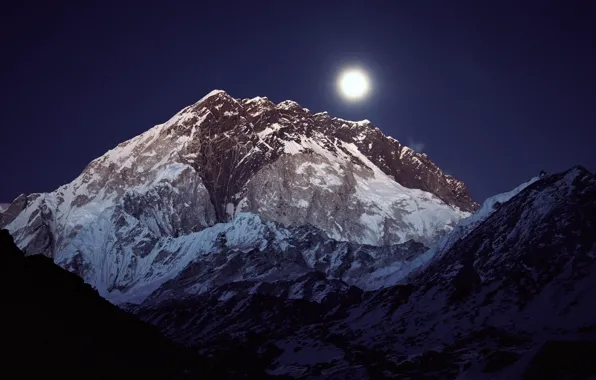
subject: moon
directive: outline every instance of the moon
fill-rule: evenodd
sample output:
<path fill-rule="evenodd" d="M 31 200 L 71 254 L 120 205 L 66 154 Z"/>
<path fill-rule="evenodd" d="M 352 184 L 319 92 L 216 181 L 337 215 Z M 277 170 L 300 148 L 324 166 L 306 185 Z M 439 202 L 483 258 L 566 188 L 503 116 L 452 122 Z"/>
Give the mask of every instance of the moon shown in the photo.
<path fill-rule="evenodd" d="M 362 69 L 347 69 L 341 73 L 338 81 L 339 91 L 343 97 L 349 100 L 358 100 L 364 98 L 368 93 L 370 88 L 368 76 Z"/>

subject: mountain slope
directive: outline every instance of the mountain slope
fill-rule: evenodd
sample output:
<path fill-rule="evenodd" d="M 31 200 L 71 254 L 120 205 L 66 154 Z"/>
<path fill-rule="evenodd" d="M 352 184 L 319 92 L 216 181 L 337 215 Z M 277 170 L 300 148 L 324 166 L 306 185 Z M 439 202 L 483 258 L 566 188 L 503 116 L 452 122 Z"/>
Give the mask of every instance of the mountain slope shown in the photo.
<path fill-rule="evenodd" d="M 200 294 L 227 283 L 249 280 L 264 282 L 272 282 L 284 279 L 293 279 L 314 271 L 320 272 L 329 278 L 338 279 L 365 289 L 375 286 L 377 271 L 387 266 L 408 267 L 427 248 L 421 244 L 411 241 L 402 244 L 384 247 L 376 247 L 332 240 L 313 227 L 298 227 L 286 228 L 276 222 L 266 222 L 254 214 L 240 213 L 230 222 L 217 224 L 204 230 L 175 238 L 171 237 L 160 239 L 153 247 L 137 255 L 133 253 L 111 254 L 104 241 L 112 241 L 117 248 L 131 231 L 124 230 L 115 231 L 108 223 L 92 225 L 78 234 L 71 245 L 65 248 L 55 260 L 57 264 L 73 272 L 83 274 L 100 292 L 115 303 L 133 302 L 138 304 L 163 285 L 159 292 L 165 294 L 159 297 L 172 297 L 172 291 L 180 297 L 189 294 Z"/>
<path fill-rule="evenodd" d="M 175 251 L 170 246 L 194 248 L 196 239 L 222 228 L 219 224 L 235 225 L 249 212 L 266 223 L 275 222 L 290 230 L 309 225 L 317 229 L 322 236 L 359 245 L 384 246 L 407 244 L 412 241 L 429 246 L 479 206 L 469 198 L 464 184 L 442 173 L 425 155 L 417 154 L 372 126 L 368 121 L 354 122 L 329 117 L 326 113 L 313 114 L 290 100 L 276 105 L 264 98 L 236 100 L 222 91 L 215 91 L 175 115 L 171 119 L 120 145 L 90 163 L 79 177 L 51 193 L 19 196 L 0 217 L 0 225 L 10 230 L 19 246 L 28 254 L 44 254 L 96 286 L 101 294 L 115 300 L 135 286 L 148 285 L 143 297 L 165 281 L 174 277 L 206 251 Z M 350 279 L 353 284 L 371 282 L 364 277 Z M 352 263 L 341 261 L 327 266 L 346 267 Z M 381 248 L 372 257 L 386 256 L 387 249 Z M 363 267 L 359 272 L 379 269 L 373 265 Z M 253 247 L 262 252 L 266 246 L 255 243 Z M 305 257 L 306 269 L 316 266 Z M 312 255 L 330 258 L 329 252 Z M 372 265 L 374 260 L 363 260 L 361 264 Z M 323 270 L 333 278 L 343 277 Z"/>
<path fill-rule="evenodd" d="M 380 378 L 396 376 L 403 378 L 500 379 L 587 378 L 596 374 L 583 352 L 575 361 L 552 357 L 566 346 L 570 350 L 588 350 L 593 356 L 596 338 L 596 317 L 591 296 L 596 277 L 596 239 L 593 233 L 596 223 L 596 176 L 579 166 L 563 173 L 547 176 L 524 185 L 508 200 L 503 196 L 503 202 L 462 238 L 433 259 L 406 284 L 364 293 L 354 292 L 347 298 L 345 290 L 321 303 L 284 297 L 283 293 L 236 290 L 231 296 L 222 296 L 231 289 L 215 290 L 200 297 L 189 297 L 168 302 L 150 299 L 135 310 L 142 318 L 159 326 L 172 338 L 195 345 L 208 343 L 210 347 L 269 347 L 267 361 L 269 373 L 290 375 L 300 378 Z M 549 356 L 548 373 L 540 369 Z M 252 289 L 249 283 L 241 286 Z"/>

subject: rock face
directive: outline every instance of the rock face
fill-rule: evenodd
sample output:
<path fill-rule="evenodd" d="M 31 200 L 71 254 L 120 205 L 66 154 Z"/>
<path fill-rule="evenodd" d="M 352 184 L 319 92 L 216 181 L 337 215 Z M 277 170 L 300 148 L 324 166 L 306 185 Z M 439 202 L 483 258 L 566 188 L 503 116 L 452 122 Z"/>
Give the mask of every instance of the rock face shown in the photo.
<path fill-rule="evenodd" d="M 20 196 L 0 217 L 0 225 L 10 230 L 19 246 L 28 254 L 42 254 L 81 276 L 114 302 L 140 300 L 206 255 L 218 252 L 235 263 L 229 267 L 249 268 L 247 258 L 236 257 L 236 251 L 245 249 L 234 245 L 203 246 L 207 235 L 236 228 L 249 220 L 273 234 L 259 237 L 249 248 L 260 254 L 283 255 L 271 262 L 285 263 L 289 256 L 301 269 L 296 276 L 317 270 L 334 279 L 340 279 L 368 288 L 382 286 L 379 262 L 409 267 L 412 259 L 397 260 L 432 244 L 478 207 L 470 198 L 463 183 L 442 173 L 425 155 L 418 154 L 381 132 L 367 121 L 353 122 L 331 117 L 325 113 L 314 114 L 291 101 L 274 104 L 264 98 L 237 100 L 222 91 L 214 91 L 161 124 L 111 150 L 89 164 L 79 177 L 51 193 Z M 337 242 L 323 243 L 308 248 L 316 260 L 275 244 L 277 234 L 294 234 L 303 226 L 312 226 L 321 239 L 345 242 L 362 256 L 352 260 L 352 253 L 338 254 L 334 249 L 324 250 Z M 277 279 L 284 271 L 269 267 L 269 274 L 256 270 L 253 275 Z M 249 274 L 238 272 L 233 280 L 245 280 Z M 378 246 L 378 250 L 354 248 L 361 246 Z M 299 246 L 295 237 L 284 238 L 293 244 Z M 407 247 L 408 254 L 395 254 L 405 249 L 388 246 Z M 351 264 L 363 266 L 348 270 Z"/>
<path fill-rule="evenodd" d="M 190 345 L 201 345 L 215 355 L 231 347 L 263 353 L 264 366 L 270 374 L 284 374 L 299 378 L 349 379 L 353 378 L 496 379 L 592 378 L 596 370 L 590 357 L 596 353 L 596 314 L 592 296 L 596 279 L 596 176 L 579 166 L 566 172 L 532 180 L 513 191 L 488 200 L 485 209 L 469 222 L 472 227 L 453 230 L 458 239 L 444 239 L 445 243 L 421 269 L 410 276 L 408 283 L 368 292 L 350 291 L 322 276 L 316 281 L 299 278 L 270 285 L 261 291 L 250 283 L 238 282 L 198 296 L 171 297 L 167 300 L 149 299 L 134 310 L 146 320 L 156 324 L 170 337 Z M 317 300 L 312 286 L 329 289 L 329 297 Z M 287 296 L 300 286 L 306 296 L 299 300 Z M 489 211 L 488 206 L 497 202 L 502 205 Z"/>

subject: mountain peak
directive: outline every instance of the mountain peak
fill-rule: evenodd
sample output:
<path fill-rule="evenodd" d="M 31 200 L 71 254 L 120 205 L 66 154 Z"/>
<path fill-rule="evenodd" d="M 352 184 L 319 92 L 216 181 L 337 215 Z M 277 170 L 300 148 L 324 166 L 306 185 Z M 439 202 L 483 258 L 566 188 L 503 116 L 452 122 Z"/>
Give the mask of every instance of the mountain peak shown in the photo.
<path fill-rule="evenodd" d="M 247 181 L 257 171 L 279 159 L 282 155 L 312 152 L 320 156 L 348 155 L 353 162 L 363 162 L 346 149 L 346 144 L 353 144 L 356 150 L 382 172 L 405 187 L 430 192 L 445 202 L 464 211 L 474 211 L 479 205 L 471 200 L 464 184 L 452 177 L 444 174 L 426 155 L 414 152 L 395 139 L 385 135 L 368 120 L 350 121 L 331 116 L 326 112 L 312 113 L 295 102 L 288 100 L 275 104 L 265 97 L 238 100 L 221 90 L 214 90 L 193 105 L 185 108 L 165 123 L 128 142 L 121 144 L 127 157 L 118 162 L 138 162 L 138 151 L 148 151 L 146 170 L 155 170 L 155 164 L 164 163 L 164 154 L 199 171 L 209 191 L 221 192 L 221 187 L 209 185 L 213 174 L 207 174 L 211 165 L 203 161 L 209 157 L 225 165 L 212 170 L 223 170 L 226 175 L 217 174 L 219 180 L 223 181 L 225 195 L 214 205 L 219 220 L 228 220 L 226 209 L 230 203 L 237 207 L 238 197 Z M 237 186 L 227 185 L 239 180 Z M 232 179 L 224 179 L 230 174 Z"/>
<path fill-rule="evenodd" d="M 287 109 L 285 110 L 300 108 L 298 109 L 302 109 L 302 108 L 297 102 L 290 100 L 286 100 L 281 102 L 275 107 L 282 109 Z"/>
<path fill-rule="evenodd" d="M 152 219 L 145 232 L 138 231 L 135 236 L 145 236 L 148 246 L 163 237 L 184 235 L 200 231 L 216 223 L 229 222 L 242 212 L 250 212 L 288 227 L 311 224 L 333 239 L 380 246 L 401 243 L 411 239 L 427 245 L 479 206 L 471 200 L 463 183 L 445 174 L 426 156 L 414 152 L 366 121 L 354 122 L 329 116 L 326 112 L 314 114 L 289 99 L 276 105 L 264 97 L 238 100 L 221 90 L 214 90 L 194 104 L 184 108 L 167 121 L 117 146 L 89 164 L 79 177 L 51 193 L 29 198 L 15 209 L 19 213 L 5 220 L 13 226 L 29 226 L 16 235 L 28 252 L 52 255 L 90 224 L 108 218 L 104 213 L 120 218 L 118 225 L 138 219 L 142 225 Z"/>
<path fill-rule="evenodd" d="M 220 96 L 229 96 L 224 90 L 214 89 L 203 97 L 196 103 L 201 103 L 205 101 L 210 98 Z"/>

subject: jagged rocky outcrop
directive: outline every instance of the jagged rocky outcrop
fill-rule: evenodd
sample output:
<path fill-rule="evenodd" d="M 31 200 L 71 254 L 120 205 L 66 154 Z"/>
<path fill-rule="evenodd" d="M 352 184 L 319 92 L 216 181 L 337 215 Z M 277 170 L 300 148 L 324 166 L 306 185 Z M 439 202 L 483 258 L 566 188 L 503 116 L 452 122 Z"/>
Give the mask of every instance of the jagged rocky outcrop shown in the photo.
<path fill-rule="evenodd" d="M 596 315 L 591 296 L 596 283 L 596 176 L 580 166 L 568 171 L 531 180 L 513 193 L 495 197 L 486 204 L 502 202 L 500 206 L 475 220 L 470 230 L 451 243 L 404 284 L 368 292 L 352 292 L 320 302 L 307 298 L 299 300 L 287 298 L 288 290 L 300 282 L 281 284 L 277 291 L 259 291 L 248 283 L 237 284 L 239 288 L 224 287 L 197 298 L 172 299 L 168 301 L 148 299 L 135 310 L 139 315 L 163 329 L 171 337 L 191 345 L 206 344 L 210 347 L 247 349 L 250 345 L 258 352 L 264 352 L 263 360 L 270 374 L 286 374 L 298 378 L 346 379 L 350 378 L 499 379 L 590 378 L 596 371 L 589 358 L 596 352 Z"/>
<path fill-rule="evenodd" d="M 248 213 L 256 216 L 261 224 L 276 223 L 275 230 L 293 233 L 302 226 L 310 226 L 327 239 L 380 248 L 373 254 L 374 249 L 357 250 L 363 259 L 356 260 L 360 269 L 347 270 L 352 263 L 350 254 L 335 255 L 326 250 L 330 243 L 311 247 L 319 263 L 292 252 L 301 269 L 297 276 L 315 269 L 335 279 L 342 279 L 366 288 L 382 286 L 379 263 L 409 264 L 395 261 L 397 249 L 385 247 L 416 243 L 409 252 L 421 252 L 420 246 L 430 246 L 479 206 L 470 199 L 464 184 L 444 174 L 424 155 L 416 153 L 384 134 L 367 121 L 353 122 L 331 117 L 325 113 L 314 114 L 291 101 L 274 104 L 265 98 L 235 99 L 222 91 L 214 91 L 161 124 L 109 151 L 89 164 L 79 177 L 51 193 L 20 196 L 0 217 L 0 225 L 10 230 L 19 246 L 28 254 L 42 254 L 80 275 L 113 301 L 127 302 L 145 297 L 164 282 L 175 278 L 192 263 L 200 262 L 207 253 L 220 252 L 217 247 L 197 248 L 195 241 L 223 228 L 220 224 L 236 225 Z M 286 248 L 271 250 L 266 243 L 255 243 L 250 247 L 264 256 L 283 255 L 271 262 L 286 262 L 289 252 Z M 221 254 L 234 263 L 230 267 L 249 268 L 235 252 L 240 248 L 229 247 L 234 254 Z M 255 273 L 271 279 L 284 271 L 271 269 L 271 274 Z M 233 281 L 246 279 L 251 275 L 238 273 Z"/>

